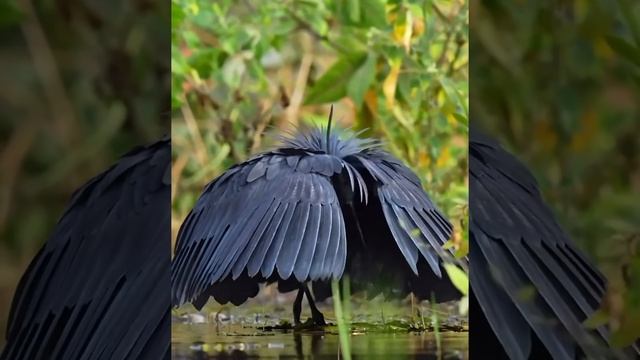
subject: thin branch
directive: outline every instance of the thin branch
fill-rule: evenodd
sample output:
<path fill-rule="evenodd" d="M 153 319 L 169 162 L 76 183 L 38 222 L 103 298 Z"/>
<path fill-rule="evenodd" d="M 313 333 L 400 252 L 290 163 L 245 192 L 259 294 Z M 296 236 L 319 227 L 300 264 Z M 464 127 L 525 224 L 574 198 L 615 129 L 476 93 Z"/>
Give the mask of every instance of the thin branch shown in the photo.
<path fill-rule="evenodd" d="M 207 162 L 207 154 L 206 147 L 203 140 L 193 113 L 188 103 L 185 98 L 185 100 L 181 109 L 188 130 L 194 143 L 196 152 L 195 155 L 199 163 L 204 166 Z"/>
<path fill-rule="evenodd" d="M 295 80 L 294 87 L 290 100 L 290 104 L 285 113 L 285 125 L 288 127 L 292 125 L 296 126 L 299 111 L 303 101 L 308 77 L 313 60 L 313 55 L 306 52 L 305 53 L 302 58 L 300 66 Z"/>
<path fill-rule="evenodd" d="M 341 53 L 347 53 L 349 50 L 340 45 L 332 41 L 327 35 L 323 35 L 319 33 L 309 24 L 291 9 L 287 7 L 286 11 L 297 24 L 300 28 L 304 30 L 313 36 L 317 39 L 325 42 L 337 51 Z"/>
<path fill-rule="evenodd" d="M 461 53 L 462 47 L 464 46 L 465 42 L 464 40 L 456 40 L 456 47 L 453 58 L 449 64 L 449 69 L 448 67 L 447 75 L 450 76 L 454 73 L 455 64 L 457 61 Z"/>
<path fill-rule="evenodd" d="M 171 194 L 171 204 L 173 204 L 178 188 L 182 173 L 182 172 L 187 164 L 188 160 L 188 156 L 185 154 L 177 157 L 176 161 L 174 162 L 172 167 Z"/>
<path fill-rule="evenodd" d="M 450 17 L 443 13 L 441 9 L 434 3 L 433 2 L 432 6 L 435 12 L 441 20 L 447 23 L 450 23 L 451 20 Z"/>

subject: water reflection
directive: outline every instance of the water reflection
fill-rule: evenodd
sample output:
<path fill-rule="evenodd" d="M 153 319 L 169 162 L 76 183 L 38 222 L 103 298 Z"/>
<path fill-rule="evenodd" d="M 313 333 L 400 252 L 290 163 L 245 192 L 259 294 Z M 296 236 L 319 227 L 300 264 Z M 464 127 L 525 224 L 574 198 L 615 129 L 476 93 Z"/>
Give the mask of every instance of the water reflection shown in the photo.
<path fill-rule="evenodd" d="M 184 360 L 189 359 L 259 359 L 268 358 L 291 359 L 337 359 L 340 351 L 339 342 L 337 334 L 318 332 L 262 332 L 249 334 L 227 335 L 216 335 L 210 326 L 205 325 L 199 326 L 174 324 L 173 329 L 172 358 Z M 440 359 L 455 360 L 468 358 L 467 343 L 467 333 L 442 333 L 442 355 L 438 357 L 435 335 L 429 334 L 402 333 L 404 334 L 364 334 L 351 336 L 352 359 Z"/>

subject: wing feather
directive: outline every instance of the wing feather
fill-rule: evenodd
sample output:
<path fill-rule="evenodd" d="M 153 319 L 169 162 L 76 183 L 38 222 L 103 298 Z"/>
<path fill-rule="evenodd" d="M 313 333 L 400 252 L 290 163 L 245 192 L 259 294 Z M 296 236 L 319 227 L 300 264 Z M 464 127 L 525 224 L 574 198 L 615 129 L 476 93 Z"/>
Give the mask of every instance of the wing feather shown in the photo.
<path fill-rule="evenodd" d="M 415 244 L 410 235 L 412 229 L 408 229 L 407 219 L 401 213 L 401 211 L 397 206 L 389 205 L 386 201 L 383 205 L 383 211 L 386 219 L 394 219 L 388 222 L 389 226 L 399 248 L 407 261 L 413 272 L 417 274 L 417 269 L 418 249 Z"/>
<path fill-rule="evenodd" d="M 278 272 L 282 279 L 288 279 L 291 275 L 293 271 L 294 265 L 304 239 L 304 235 L 307 230 L 311 208 L 311 204 L 305 203 L 304 202 L 299 204 L 296 213 L 294 214 L 292 226 L 289 227 L 287 234 L 287 238 L 282 247 L 278 257 L 277 266 Z"/>
<path fill-rule="evenodd" d="M 347 249 L 346 238 L 346 231 L 344 219 L 341 215 L 338 219 L 339 223 L 339 236 L 337 237 L 338 243 L 337 251 L 333 258 L 332 275 L 333 279 L 339 279 L 344 271 L 346 262 L 346 253 Z"/>
<path fill-rule="evenodd" d="M 470 339 L 470 352 L 479 356 L 489 346 L 480 339 L 482 333 L 479 327 L 483 323 L 477 323 L 486 321 L 494 328 L 510 329 L 505 331 L 500 340 L 505 344 L 504 349 L 510 359 L 528 359 L 531 349 L 531 329 L 517 307 L 509 298 L 504 289 L 492 281 L 491 265 L 481 251 L 474 251 L 474 255 L 470 263 L 470 272 L 472 280 L 477 285 L 471 290 L 472 306 L 478 305 L 487 316 L 483 318 L 475 311 L 470 313 L 470 328 L 479 333 Z M 472 240 L 471 247 L 477 246 L 476 238 Z M 479 339 L 477 346 L 473 341 Z M 498 357 L 496 353 L 491 355 Z"/>
<path fill-rule="evenodd" d="M 332 225 L 330 235 L 330 242 L 327 248 L 326 256 L 323 262 L 324 263 L 321 272 L 323 274 L 333 274 L 334 263 L 339 249 L 340 243 L 346 236 L 345 232 L 343 232 L 342 219 L 343 219 L 341 211 L 339 207 L 335 206 L 332 209 Z M 322 278 L 329 278 L 329 276 L 325 276 Z"/>
<path fill-rule="evenodd" d="M 289 203 L 283 203 L 278 206 L 278 209 L 264 234 L 262 238 L 256 241 L 256 247 L 250 256 L 250 259 L 247 265 L 248 275 L 253 278 L 260 270 L 260 267 L 264 260 L 268 249 L 271 245 L 276 233 L 282 222 L 289 206 Z"/>
<path fill-rule="evenodd" d="M 571 346 L 570 335 L 552 316 L 552 310 L 542 297 L 536 295 L 527 301 L 512 301 L 516 299 L 523 300 L 525 291 L 530 288 L 531 283 L 522 267 L 517 265 L 517 261 L 505 246 L 490 239 L 481 234 L 473 234 L 479 249 L 489 264 L 491 278 L 482 280 L 490 280 L 502 288 L 508 294 L 508 299 L 520 312 L 530 327 L 547 347 L 548 351 L 556 358 L 565 359 L 575 359 L 575 349 Z M 497 333 L 499 339 L 508 337 L 507 332 L 514 332 L 523 325 L 516 319 L 509 319 L 508 327 Z M 474 276 L 471 276 L 471 283 L 474 293 L 478 287 L 474 283 Z M 515 353 L 521 350 L 507 349 L 507 353 Z M 471 259 L 472 263 L 475 256 L 475 252 Z M 488 306 L 483 301 L 481 305 Z M 510 269 L 505 272 L 501 269 Z"/>
<path fill-rule="evenodd" d="M 172 263 L 172 300 L 175 305 L 197 300 L 201 304 L 205 295 L 216 296 L 236 302 L 241 299 L 216 294 L 234 281 L 246 281 L 253 277 L 265 280 L 273 277 L 277 269 L 277 275 L 284 280 L 294 275 L 298 282 L 330 277 L 341 273 L 346 259 L 346 246 L 342 246 L 347 232 L 333 233 L 334 224 L 344 227 L 339 201 L 331 180 L 336 171 L 342 171 L 342 161 L 332 156 L 303 152 L 296 153 L 275 151 L 260 155 L 242 164 L 235 166 L 209 184 L 180 229 L 176 247 L 176 254 Z M 247 294 L 253 294 L 254 287 L 246 285 Z M 217 287 L 213 285 L 224 282 L 224 286 Z"/>
<path fill-rule="evenodd" d="M 275 204 L 275 198 L 259 224 L 259 225 L 255 230 L 251 238 L 249 239 L 248 244 L 242 251 L 241 257 L 234 263 L 232 280 L 236 280 L 247 265 L 250 258 L 253 252 L 259 243 L 263 238 L 268 227 L 273 221 L 277 221 L 276 213 L 280 210 L 283 204 Z"/>
<path fill-rule="evenodd" d="M 602 351 L 608 335 L 606 328 L 600 327 L 593 331 L 584 327 L 582 323 L 597 309 L 604 293 L 604 278 L 576 248 L 555 220 L 550 210 L 544 203 L 533 178 L 516 159 L 494 143 L 473 140 L 472 132 L 470 171 L 471 203 L 472 263 L 476 257 L 482 256 L 495 269 L 490 278 L 477 276 L 471 276 L 471 288 L 477 295 L 487 283 L 504 290 L 494 296 L 478 296 L 478 301 L 498 338 L 507 352 L 516 353 L 514 342 L 508 340 L 508 333 L 522 326 L 517 317 L 510 323 L 508 317 L 501 320 L 492 319 L 495 315 L 487 301 L 512 303 L 549 353 L 556 358 L 573 358 L 578 348 L 589 355 Z M 527 289 L 533 290 L 532 298 L 523 299 L 521 293 Z"/>
<path fill-rule="evenodd" d="M 419 179 L 403 164 L 388 154 L 380 151 L 370 151 L 355 156 L 354 166 L 362 168 L 369 174 L 373 181 L 386 221 L 398 247 L 413 272 L 418 275 L 417 263 L 419 254 L 426 260 L 431 270 L 439 279 L 442 275 L 440 261 L 452 261 L 451 252 L 444 251 L 442 247 L 452 234 L 453 227 L 439 212 L 422 188 Z"/>
<path fill-rule="evenodd" d="M 264 262 L 261 267 L 261 272 L 264 278 L 270 277 L 276 265 L 276 264 L 280 250 L 285 240 L 285 236 L 290 225 L 296 209 L 300 205 L 297 203 L 293 203 L 288 209 L 281 225 L 276 231 L 274 239 L 265 256 Z"/>
<path fill-rule="evenodd" d="M 170 345 L 170 300 L 165 294 L 169 289 L 163 285 L 169 280 L 168 266 L 170 260 L 166 253 L 170 230 L 170 187 L 165 175 L 171 164 L 170 140 L 166 139 L 153 145 L 138 148 L 125 155 L 112 167 L 90 181 L 76 192 L 52 234 L 24 274 L 16 291 L 9 316 L 5 347 L 0 355 L 0 359 L 65 359 L 106 357 L 125 358 L 120 354 L 135 354 L 135 358 L 168 358 Z"/>
<path fill-rule="evenodd" d="M 316 243 L 316 249 L 314 253 L 309 272 L 309 276 L 312 278 L 320 278 L 325 260 L 331 237 L 331 232 L 334 225 L 333 211 L 334 207 L 330 205 L 322 205 L 322 220 L 320 223 L 321 226 L 319 230 L 318 239 Z"/>
<path fill-rule="evenodd" d="M 306 230 L 301 245 L 298 255 L 295 259 L 294 274 L 297 279 L 302 282 L 308 277 L 312 263 L 313 257 L 317 244 L 320 239 L 319 235 L 321 215 L 322 215 L 322 205 L 317 205 L 311 204 Z"/>

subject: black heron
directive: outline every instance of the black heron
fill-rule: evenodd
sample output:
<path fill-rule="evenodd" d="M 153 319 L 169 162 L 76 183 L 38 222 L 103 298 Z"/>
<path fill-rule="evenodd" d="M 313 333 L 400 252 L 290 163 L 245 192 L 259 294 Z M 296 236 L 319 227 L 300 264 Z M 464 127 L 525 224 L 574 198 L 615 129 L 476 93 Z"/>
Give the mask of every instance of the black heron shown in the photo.
<path fill-rule="evenodd" d="M 283 145 L 277 149 L 260 154 L 232 167 L 208 184 L 182 225 L 178 235 L 172 267 L 172 302 L 176 307 L 190 301 L 199 310 L 211 296 L 218 302 L 239 305 L 258 294 L 260 283 L 278 282 L 279 291 L 299 290 L 293 306 L 294 322 L 299 325 L 303 295 L 308 299 L 314 324 L 324 325 L 324 317 L 316 307 L 307 283 L 311 282 L 316 296 L 323 298 L 331 295 L 326 284 L 332 279 L 340 279 L 344 273 L 351 275 L 355 291 L 368 289 L 400 295 L 412 292 L 420 298 L 444 301 L 461 297 L 443 269 L 443 261 L 454 261 L 450 250 L 443 250 L 442 246 L 450 237 L 453 227 L 430 200 L 417 176 L 400 161 L 382 149 L 377 140 L 357 138 L 358 134 L 343 130 L 331 130 L 331 114 L 326 132 L 319 128 L 303 130 L 291 137 L 282 137 Z M 388 280 L 389 287 L 373 287 L 375 280 Z"/>
<path fill-rule="evenodd" d="M 19 284 L 13 300 L 6 337 L 7 342 L 0 359 L 168 359 L 170 355 L 170 172 L 171 159 L 169 139 L 165 138 L 157 143 L 130 151 L 108 170 L 95 177 L 74 193 L 73 197 L 51 236 L 28 267 Z"/>
<path fill-rule="evenodd" d="M 596 329 L 587 329 L 582 322 L 597 310 L 605 292 L 606 280 L 594 265 L 576 246 L 556 221 L 551 211 L 544 202 L 534 177 L 517 159 L 502 148 L 497 142 L 473 127 L 470 133 L 470 201 L 471 205 L 470 236 L 470 356 L 480 358 L 505 359 L 550 359 L 609 358 L 611 350 L 606 349 L 608 330 L 603 326 Z M 623 358 L 637 352 L 638 348 L 626 350 Z"/>

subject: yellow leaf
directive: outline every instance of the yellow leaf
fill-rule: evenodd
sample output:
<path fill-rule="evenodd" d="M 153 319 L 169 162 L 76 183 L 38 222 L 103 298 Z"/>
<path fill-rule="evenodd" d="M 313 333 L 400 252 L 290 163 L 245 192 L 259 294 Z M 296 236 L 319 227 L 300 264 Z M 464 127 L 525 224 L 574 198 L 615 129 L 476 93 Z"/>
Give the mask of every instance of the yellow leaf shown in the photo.
<path fill-rule="evenodd" d="M 437 164 L 436 162 L 437 167 L 442 167 L 446 166 L 446 165 L 451 158 L 451 155 L 448 147 L 443 147 L 439 157 L 438 156 Z"/>
<path fill-rule="evenodd" d="M 377 95 L 375 90 L 371 89 L 369 89 L 365 94 L 364 98 L 364 102 L 369 110 L 373 116 L 373 117 L 377 117 L 378 112 Z"/>
<path fill-rule="evenodd" d="M 402 62 L 401 60 L 391 61 L 391 68 L 389 73 L 385 79 L 383 83 L 383 92 L 386 99 L 386 103 L 388 108 L 392 108 L 395 103 L 395 94 L 399 75 Z"/>
<path fill-rule="evenodd" d="M 413 28 L 413 17 L 410 11 L 407 11 L 405 29 L 403 36 L 403 41 L 402 43 L 407 54 L 410 52 L 411 41 Z"/>
<path fill-rule="evenodd" d="M 200 9 L 197 3 L 193 2 L 194 3 L 189 4 L 187 8 L 193 15 L 198 15 L 200 11 Z"/>
<path fill-rule="evenodd" d="M 461 315 L 465 315 L 468 313 L 469 307 L 469 297 L 467 296 L 463 296 L 460 300 L 458 306 L 458 310 Z"/>
<path fill-rule="evenodd" d="M 461 239 L 459 243 L 459 246 L 455 253 L 455 258 L 460 259 L 468 255 L 469 253 L 469 245 L 468 241 L 464 241 Z"/>
<path fill-rule="evenodd" d="M 596 53 L 600 57 L 604 59 L 609 60 L 613 59 L 617 55 L 611 48 L 607 42 L 604 36 L 597 36 L 593 41 L 593 47 Z"/>
<path fill-rule="evenodd" d="M 427 167 L 430 163 L 430 158 L 426 151 L 427 150 L 421 149 L 419 150 L 418 159 L 418 166 L 421 167 Z"/>
<path fill-rule="evenodd" d="M 410 48 L 412 36 L 414 28 L 414 20 L 413 15 L 408 9 L 405 14 L 399 18 L 396 17 L 394 23 L 393 27 L 392 36 L 394 40 L 397 44 L 402 45 L 406 53 L 410 53 Z"/>
<path fill-rule="evenodd" d="M 449 263 L 445 263 L 444 267 L 451 281 L 458 290 L 464 294 L 462 295 L 467 295 L 469 290 L 469 283 L 467 274 L 462 270 L 455 265 Z"/>
<path fill-rule="evenodd" d="M 551 121 L 546 117 L 544 117 L 537 122 L 534 128 L 534 138 L 538 140 L 547 150 L 552 150 L 557 146 L 558 138 L 556 132 L 552 125 Z"/>
<path fill-rule="evenodd" d="M 398 44 L 402 44 L 405 32 L 406 27 L 406 23 L 396 23 L 393 28 L 393 33 L 392 33 L 394 41 L 398 43 Z"/>
<path fill-rule="evenodd" d="M 571 147 L 574 152 L 581 152 L 589 147 L 594 141 L 594 139 L 598 132 L 598 121 L 597 114 L 593 110 L 588 109 L 582 116 L 580 120 L 581 122 L 581 127 L 579 131 L 575 133 L 571 141 Z"/>
<path fill-rule="evenodd" d="M 424 32 L 424 19 L 420 17 L 418 17 L 413 23 L 413 37 L 416 38 L 420 37 Z"/>
<path fill-rule="evenodd" d="M 458 120 L 454 115 L 453 113 L 448 113 L 446 116 L 447 122 L 448 120 L 449 125 L 454 126 L 457 124 Z"/>

